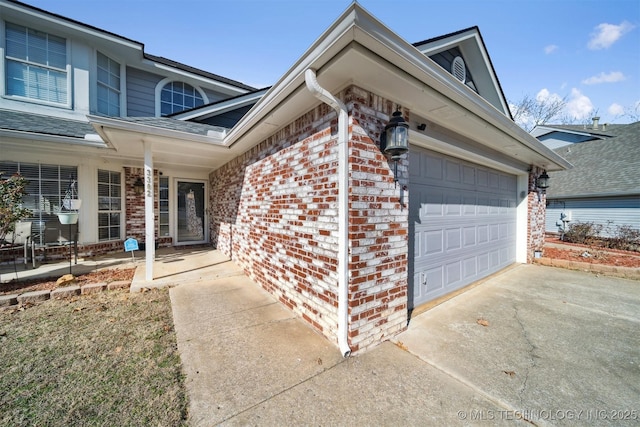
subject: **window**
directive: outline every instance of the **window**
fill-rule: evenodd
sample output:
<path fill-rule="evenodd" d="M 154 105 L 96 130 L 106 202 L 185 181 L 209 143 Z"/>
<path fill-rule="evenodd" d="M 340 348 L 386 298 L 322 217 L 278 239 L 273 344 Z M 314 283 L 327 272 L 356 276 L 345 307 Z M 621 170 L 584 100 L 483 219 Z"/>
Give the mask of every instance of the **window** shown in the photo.
<path fill-rule="evenodd" d="M 32 211 L 32 216 L 25 220 L 33 221 L 32 230 L 34 241 L 39 245 L 50 245 L 59 244 L 66 241 L 74 240 L 73 232 L 78 229 L 76 224 L 71 231 L 72 235 L 69 235 L 70 227 L 61 225 L 56 214 L 60 210 L 63 198 L 72 180 L 77 177 L 77 167 L 67 166 L 9 162 L 0 162 L 0 171 L 7 175 L 19 173 L 28 180 L 26 190 L 28 194 L 23 199 L 24 206 Z"/>
<path fill-rule="evenodd" d="M 120 239 L 121 233 L 121 220 L 122 212 L 121 208 L 122 204 L 121 195 L 121 176 L 120 172 L 116 172 L 103 170 L 98 170 L 98 237 L 100 241 Z"/>
<path fill-rule="evenodd" d="M 169 82 L 162 88 L 160 96 L 160 113 L 163 116 L 200 106 L 204 104 L 204 99 L 198 90 L 189 84 L 182 82 Z"/>
<path fill-rule="evenodd" d="M 160 177 L 159 182 L 159 236 L 170 236 L 169 221 L 169 179 L 166 177 Z"/>
<path fill-rule="evenodd" d="M 68 96 L 66 39 L 14 24 L 6 23 L 6 66 L 5 70 L 6 78 L 6 94 L 58 104 L 68 104 Z"/>
<path fill-rule="evenodd" d="M 98 51 L 97 58 L 97 112 L 109 116 L 120 116 L 120 64 Z"/>

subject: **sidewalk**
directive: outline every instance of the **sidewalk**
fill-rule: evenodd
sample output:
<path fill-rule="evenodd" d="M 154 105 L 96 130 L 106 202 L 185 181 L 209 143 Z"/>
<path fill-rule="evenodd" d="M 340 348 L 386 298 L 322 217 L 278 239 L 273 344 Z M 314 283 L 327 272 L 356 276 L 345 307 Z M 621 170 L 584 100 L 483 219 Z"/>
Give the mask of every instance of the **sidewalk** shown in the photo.
<path fill-rule="evenodd" d="M 500 406 L 438 369 L 422 361 L 389 341 L 360 356 L 344 359 L 337 348 L 282 305 L 271 295 L 247 278 L 233 262 L 227 262 L 201 271 L 203 280 L 196 283 L 186 282 L 170 290 L 175 325 L 190 404 L 190 426 L 236 425 L 453 425 L 462 423 L 458 411 L 464 408 L 476 408 L 488 411 L 500 411 Z"/>
<path fill-rule="evenodd" d="M 638 282 L 534 265 L 521 265 L 497 274 L 480 285 L 412 319 L 407 331 L 365 353 L 343 359 L 337 348 L 243 274 L 231 261 L 200 269 L 195 282 L 188 280 L 170 290 L 175 327 L 189 398 L 189 423 L 193 426 L 232 425 L 490 425 L 604 425 L 610 422 L 598 414 L 637 409 L 638 360 L 640 343 L 636 328 L 640 318 L 640 290 Z M 487 320 L 488 326 L 478 324 L 480 318 Z"/>

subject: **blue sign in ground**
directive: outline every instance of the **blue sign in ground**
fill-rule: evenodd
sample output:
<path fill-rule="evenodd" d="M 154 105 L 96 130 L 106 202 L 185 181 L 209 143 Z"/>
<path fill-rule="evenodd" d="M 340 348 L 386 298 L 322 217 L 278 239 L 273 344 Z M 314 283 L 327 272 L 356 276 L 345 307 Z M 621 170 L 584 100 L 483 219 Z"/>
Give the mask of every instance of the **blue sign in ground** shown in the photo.
<path fill-rule="evenodd" d="M 126 240 L 125 239 L 124 246 L 125 251 L 130 251 L 139 250 L 138 242 L 136 239 L 130 238 Z"/>

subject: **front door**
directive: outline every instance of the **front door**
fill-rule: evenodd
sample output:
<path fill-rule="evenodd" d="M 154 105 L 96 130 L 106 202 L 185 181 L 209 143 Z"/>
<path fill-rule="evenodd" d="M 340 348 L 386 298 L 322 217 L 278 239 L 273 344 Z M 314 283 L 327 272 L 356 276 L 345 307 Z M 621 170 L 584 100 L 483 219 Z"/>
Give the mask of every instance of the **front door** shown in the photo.
<path fill-rule="evenodd" d="M 192 181 L 177 181 L 177 240 L 178 244 L 193 243 L 204 243 L 206 239 L 205 202 L 205 183 Z"/>

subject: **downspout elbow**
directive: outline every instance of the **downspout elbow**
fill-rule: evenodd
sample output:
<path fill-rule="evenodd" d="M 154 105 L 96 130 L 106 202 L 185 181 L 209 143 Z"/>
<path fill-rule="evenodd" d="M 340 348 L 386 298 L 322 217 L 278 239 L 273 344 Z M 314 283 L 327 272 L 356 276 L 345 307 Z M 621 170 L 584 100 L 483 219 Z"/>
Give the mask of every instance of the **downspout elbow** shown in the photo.
<path fill-rule="evenodd" d="M 348 242 L 348 149 L 348 112 L 343 102 L 336 98 L 328 91 L 320 86 L 317 80 L 315 70 L 308 68 L 305 72 L 305 80 L 308 90 L 318 99 L 332 107 L 338 114 L 338 246 L 338 343 L 341 353 L 345 358 L 350 356 L 351 352 L 348 342 L 348 256 L 347 248 Z"/>

